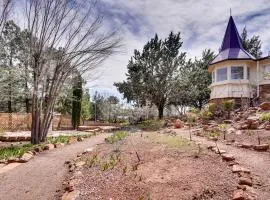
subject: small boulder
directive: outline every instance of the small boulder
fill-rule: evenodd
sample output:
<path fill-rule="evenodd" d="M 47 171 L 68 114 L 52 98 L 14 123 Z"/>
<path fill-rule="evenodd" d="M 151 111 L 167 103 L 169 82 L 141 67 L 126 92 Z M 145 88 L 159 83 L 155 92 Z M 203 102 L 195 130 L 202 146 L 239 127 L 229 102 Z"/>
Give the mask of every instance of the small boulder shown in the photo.
<path fill-rule="evenodd" d="M 245 185 L 252 186 L 252 180 L 250 178 L 240 177 L 239 181 L 239 185 Z"/>
<path fill-rule="evenodd" d="M 250 174 L 250 170 L 240 166 L 241 165 L 233 165 L 232 170 L 233 173 L 241 173 L 241 172 L 245 173 Z"/>
<path fill-rule="evenodd" d="M 78 136 L 77 139 L 77 141 L 81 142 L 82 141 L 85 139 L 81 136 Z"/>
<path fill-rule="evenodd" d="M 178 129 L 183 127 L 183 123 L 180 119 L 176 119 L 178 120 L 175 120 L 174 125 L 174 127 Z"/>
<path fill-rule="evenodd" d="M 66 144 L 62 143 L 56 143 L 55 145 L 54 143 L 54 148 L 59 148 L 64 146 Z"/>
<path fill-rule="evenodd" d="M 262 109 L 260 110 L 270 110 L 270 102 L 264 102 L 260 104 L 259 107 L 260 108 Z"/>
<path fill-rule="evenodd" d="M 75 164 L 76 167 L 80 167 L 86 164 L 85 163 L 84 161 L 81 161 L 76 163 Z"/>
<path fill-rule="evenodd" d="M 243 143 L 241 147 L 244 148 L 248 149 L 253 148 L 253 145 L 248 143 Z"/>
<path fill-rule="evenodd" d="M 253 149 L 257 151 L 267 151 L 269 148 L 269 144 L 262 144 L 260 145 L 254 145 Z"/>
<path fill-rule="evenodd" d="M 234 192 L 233 199 L 234 200 L 245 200 L 245 198 L 243 190 L 237 190 Z"/>
<path fill-rule="evenodd" d="M 46 144 L 43 148 L 43 150 L 49 150 L 54 149 L 54 144 Z"/>
<path fill-rule="evenodd" d="M 19 160 L 19 161 L 25 163 L 23 162 L 27 162 L 34 157 L 33 153 L 30 151 L 25 153 L 24 153 L 20 159 Z"/>
<path fill-rule="evenodd" d="M 223 154 L 222 155 L 222 159 L 226 161 L 234 161 L 235 159 L 234 155 L 225 153 Z"/>

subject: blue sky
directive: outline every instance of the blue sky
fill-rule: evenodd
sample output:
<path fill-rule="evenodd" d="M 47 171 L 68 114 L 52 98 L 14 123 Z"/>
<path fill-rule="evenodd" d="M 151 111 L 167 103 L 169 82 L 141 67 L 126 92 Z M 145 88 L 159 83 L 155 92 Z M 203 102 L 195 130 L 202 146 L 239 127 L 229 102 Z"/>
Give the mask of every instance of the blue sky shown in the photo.
<path fill-rule="evenodd" d="M 254 35 L 260 35 L 263 45 L 263 52 L 266 56 L 270 50 L 270 7 L 269 0 L 175 0 L 100 0 L 98 7 L 98 11 L 104 15 L 104 28 L 106 31 L 117 30 L 122 39 L 123 46 L 119 53 L 109 58 L 94 72 L 89 73 L 84 77 L 89 81 L 87 86 L 92 92 L 97 90 L 107 94 L 117 94 L 117 90 L 112 83 L 125 80 L 126 66 L 128 61 L 133 54 L 134 49 L 142 49 L 144 44 L 156 33 L 163 38 L 167 36 L 170 31 L 181 32 L 182 39 L 184 40 L 182 51 L 186 51 L 189 58 L 200 57 L 201 53 L 204 49 L 209 48 L 217 52 L 221 44 L 229 17 L 231 8 L 239 33 L 246 26 L 249 36 Z"/>

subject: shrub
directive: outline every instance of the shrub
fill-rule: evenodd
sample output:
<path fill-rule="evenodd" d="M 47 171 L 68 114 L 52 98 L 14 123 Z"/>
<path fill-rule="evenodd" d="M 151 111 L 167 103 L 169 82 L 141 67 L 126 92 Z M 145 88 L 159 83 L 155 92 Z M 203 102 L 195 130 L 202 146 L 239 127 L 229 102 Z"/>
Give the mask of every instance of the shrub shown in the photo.
<path fill-rule="evenodd" d="M 208 111 L 214 114 L 216 110 L 217 106 L 215 103 L 209 103 L 208 106 Z"/>
<path fill-rule="evenodd" d="M 143 121 L 137 125 L 139 129 L 141 129 L 145 131 L 156 131 L 164 127 L 165 127 L 165 121 L 163 120 L 146 120 L 148 121 Z"/>
<path fill-rule="evenodd" d="M 270 121 L 270 112 L 266 112 L 268 113 L 262 113 L 260 117 L 261 120 L 265 122 L 266 121 Z"/>
<path fill-rule="evenodd" d="M 116 132 L 112 135 L 109 137 L 105 139 L 108 143 L 112 144 L 119 141 L 124 139 L 127 135 L 127 132 L 121 131 L 117 131 L 119 132 Z"/>
<path fill-rule="evenodd" d="M 206 108 L 202 110 L 201 111 L 199 115 L 202 120 L 209 120 L 213 118 L 214 116 L 214 114 L 207 109 L 209 108 Z"/>
<path fill-rule="evenodd" d="M 228 120 L 230 117 L 230 113 L 233 109 L 235 104 L 234 100 L 227 100 L 229 101 L 224 101 L 221 105 L 222 109 L 228 113 Z"/>

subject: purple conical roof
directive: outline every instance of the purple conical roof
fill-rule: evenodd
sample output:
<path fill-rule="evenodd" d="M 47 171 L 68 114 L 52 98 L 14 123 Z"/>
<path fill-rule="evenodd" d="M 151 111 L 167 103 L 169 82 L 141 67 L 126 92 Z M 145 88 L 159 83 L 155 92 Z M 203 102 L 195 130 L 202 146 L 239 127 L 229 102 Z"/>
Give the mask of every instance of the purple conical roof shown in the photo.
<path fill-rule="evenodd" d="M 255 58 L 246 51 L 243 47 L 241 39 L 238 32 L 234 21 L 232 17 L 233 16 L 230 16 L 228 24 L 226 30 L 223 40 L 220 52 L 219 53 L 216 57 L 211 63 L 212 64 L 226 60 L 231 60 L 254 59 L 255 61 Z"/>

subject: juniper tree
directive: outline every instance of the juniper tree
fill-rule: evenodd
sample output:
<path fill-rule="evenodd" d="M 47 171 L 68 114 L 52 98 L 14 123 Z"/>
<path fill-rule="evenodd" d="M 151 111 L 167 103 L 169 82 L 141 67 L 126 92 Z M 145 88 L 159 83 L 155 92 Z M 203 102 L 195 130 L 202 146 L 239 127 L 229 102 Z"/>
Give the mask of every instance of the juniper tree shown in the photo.
<path fill-rule="evenodd" d="M 148 102 L 156 106 L 158 110 L 158 115 L 160 119 L 163 118 L 163 114 L 164 108 L 168 103 L 169 98 L 174 94 L 177 80 L 179 76 L 181 66 L 184 64 L 186 53 L 179 51 L 183 43 L 179 33 L 175 33 L 171 32 L 167 38 L 163 40 L 159 39 L 157 34 L 145 45 L 142 52 L 135 50 L 134 55 L 130 60 L 127 66 L 128 70 L 127 75 L 127 80 L 123 82 L 114 84 L 117 88 L 124 96 L 128 102 L 135 101 L 139 107 Z"/>

